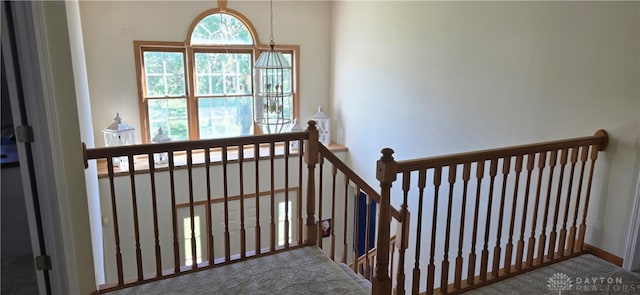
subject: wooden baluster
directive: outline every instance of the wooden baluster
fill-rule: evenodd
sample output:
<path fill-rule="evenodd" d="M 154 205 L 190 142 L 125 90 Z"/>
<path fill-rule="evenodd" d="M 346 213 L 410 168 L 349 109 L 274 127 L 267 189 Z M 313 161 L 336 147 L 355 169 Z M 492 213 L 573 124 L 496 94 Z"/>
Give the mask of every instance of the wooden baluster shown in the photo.
<path fill-rule="evenodd" d="M 432 216 L 432 227 L 430 239 L 431 240 L 430 251 L 430 256 L 427 273 L 427 288 L 426 292 L 428 295 L 433 294 L 435 286 L 434 287 L 435 267 L 434 261 L 435 259 L 435 248 L 436 244 L 437 224 L 438 201 L 439 195 L 439 189 L 441 182 L 441 173 L 442 167 L 435 167 L 434 170 L 434 177 L 433 181 L 434 187 L 434 198 Z"/>
<path fill-rule="evenodd" d="M 576 242 L 577 249 L 581 251 L 585 249 L 583 247 L 584 243 L 584 239 L 586 230 L 586 221 L 591 189 L 595 166 L 595 163 L 597 159 L 598 153 L 598 146 L 594 145 L 591 148 L 591 165 L 590 169 L 589 178 L 587 184 L 585 199 L 583 209 L 582 222 L 580 226 L 579 231 L 578 238 Z"/>
<path fill-rule="evenodd" d="M 569 239 L 569 245 L 568 249 L 570 250 L 569 254 L 575 253 L 575 244 L 577 225 L 577 221 L 579 209 L 582 193 L 583 182 L 586 163 L 588 156 L 588 146 L 581 147 L 582 151 L 580 157 L 581 165 L 579 177 L 578 182 L 577 196 L 575 205 L 574 210 L 572 227 L 570 228 Z"/>
<path fill-rule="evenodd" d="M 370 243 L 369 243 L 371 227 L 371 199 L 369 195 L 366 195 L 366 208 L 367 206 L 366 214 L 365 218 L 366 218 L 365 241 L 365 258 L 366 262 L 365 267 L 366 273 L 369 274 L 371 273 L 371 265 L 369 257 Z"/>
<path fill-rule="evenodd" d="M 260 146 L 257 142 L 254 145 L 254 153 L 255 175 L 255 213 L 256 217 L 255 236 L 255 249 L 256 255 L 261 254 L 261 239 L 260 216 L 260 184 L 259 186 L 260 172 L 259 166 L 260 158 Z"/>
<path fill-rule="evenodd" d="M 270 226 L 270 235 L 271 233 L 270 242 L 270 250 L 271 252 L 275 251 L 276 239 L 275 206 L 275 145 L 272 141 L 269 145 L 270 150 L 269 154 L 270 158 L 270 213 L 271 217 Z"/>
<path fill-rule="evenodd" d="M 214 239 L 215 241 L 212 214 L 212 205 L 211 180 L 211 173 L 210 169 L 211 163 L 211 151 L 208 147 L 203 150 L 204 156 L 205 171 L 206 193 L 206 200 L 207 200 L 205 209 L 206 219 L 206 235 L 207 253 L 209 266 L 213 266 L 215 263 L 215 252 Z"/>
<path fill-rule="evenodd" d="M 215 262 L 214 240 L 213 227 L 212 213 L 211 186 L 211 177 L 210 168 L 211 164 L 210 149 L 208 148 L 204 150 L 205 170 L 206 192 L 207 204 L 205 208 L 206 217 L 207 245 L 207 254 L 209 262 L 209 266 L 213 266 Z M 242 176 L 240 179 L 242 180 Z"/>
<path fill-rule="evenodd" d="M 375 260 L 376 254 L 372 254 L 369 258 L 369 264 L 371 265 L 375 265 Z M 366 273 L 367 277 L 369 278 L 373 277 L 373 267 L 371 267 L 369 272 Z M 393 273 L 393 260 L 391 260 L 390 271 L 390 273 Z M 390 248 L 392 250 L 394 249 L 391 245 Z"/>
<path fill-rule="evenodd" d="M 403 220 L 406 219 L 408 196 L 411 182 L 410 178 L 411 172 L 404 172 L 402 177 L 403 181 L 402 187 L 403 193 L 403 201 L 401 207 L 401 217 Z M 400 267 L 396 276 L 396 294 L 402 295 L 405 294 L 405 278 L 404 267 Z M 401 247 L 399 247 L 399 265 L 405 266 L 405 250 L 401 243 Z M 401 233 L 402 239 L 406 239 L 408 237 L 404 237 L 404 233 L 405 232 Z M 369 221 L 367 218 L 367 226 Z M 365 249 L 368 250 L 368 247 Z M 368 227 L 367 232 L 368 234 Z"/>
<path fill-rule="evenodd" d="M 188 189 L 189 199 L 189 205 L 190 227 L 190 236 L 192 256 L 192 269 L 197 269 L 197 250 L 195 228 L 195 214 L 194 205 L 193 182 L 193 167 L 192 150 L 188 149 L 187 152 Z"/>
<path fill-rule="evenodd" d="M 322 223 L 323 217 L 323 180 L 324 168 L 323 170 L 324 164 L 324 157 L 319 153 L 318 164 L 319 173 L 318 186 L 318 218 Z M 322 231 L 318 231 L 317 240 L 317 244 L 320 249 L 324 248 L 323 247 L 323 235 Z M 335 218 L 334 220 L 332 216 L 332 222 L 336 223 L 335 222 Z M 332 212 L 334 207 L 332 203 Z M 335 181 L 334 184 L 335 186 Z"/>
<path fill-rule="evenodd" d="M 354 220 L 353 218 L 354 224 L 354 238 L 353 255 L 355 261 L 360 261 L 359 258 L 358 251 L 359 243 L 358 245 L 359 231 L 359 198 L 360 192 L 356 190 L 356 194 L 354 196 Z M 353 263 L 353 271 L 358 274 L 362 274 L 366 278 L 370 280 L 371 278 L 366 276 L 366 272 L 360 269 L 359 263 Z M 335 195 L 335 188 L 333 194 L 331 195 Z M 335 172 L 335 165 L 334 170 Z M 333 206 L 333 201 L 332 204 Z"/>
<path fill-rule="evenodd" d="M 306 202 L 307 206 L 307 219 L 306 223 L 307 227 L 307 236 L 308 234 L 307 243 L 309 245 L 316 245 L 317 243 L 316 239 L 317 235 L 318 225 L 316 224 L 315 209 L 316 202 L 315 199 L 315 167 L 318 162 L 319 149 L 318 132 L 315 121 L 311 120 L 308 122 L 307 135 L 307 140 L 304 145 L 304 155 L 308 170 L 307 179 L 307 198 Z"/>
<path fill-rule="evenodd" d="M 468 183 L 470 178 L 471 162 L 466 162 L 463 166 L 463 190 L 462 205 L 460 219 L 460 226 L 458 244 L 458 254 L 456 258 L 455 274 L 454 281 L 454 287 L 457 291 L 461 288 L 462 276 L 463 258 L 462 253 L 464 238 L 465 221 L 467 200 L 468 190 Z"/>
<path fill-rule="evenodd" d="M 579 152 L 579 147 L 575 147 L 571 149 L 571 165 L 569 183 L 566 200 L 564 214 L 563 222 L 563 226 L 560 232 L 560 236 L 558 249 L 559 249 L 561 257 L 564 257 L 567 249 L 565 247 L 566 244 L 567 230 L 566 226 L 568 221 L 570 204 L 571 202 L 572 188 L 574 180 L 574 176 L 575 168 Z"/>
<path fill-rule="evenodd" d="M 139 223 L 138 216 L 137 201 L 135 181 L 135 171 L 134 158 L 132 154 L 127 155 L 128 159 L 128 163 L 129 173 L 130 178 L 133 215 L 134 228 L 135 250 L 136 254 L 137 276 L 138 281 L 143 281 L 143 272 L 142 257 L 140 245 L 140 240 Z"/>
<path fill-rule="evenodd" d="M 418 295 L 420 290 L 420 254 L 422 235 L 422 220 L 423 212 L 424 194 L 424 190 L 426 186 L 426 170 L 419 170 L 418 179 L 419 196 L 418 203 L 419 201 L 418 207 L 417 230 L 415 251 L 414 267 L 413 271 L 412 288 L 412 295 Z"/>
<path fill-rule="evenodd" d="M 155 181 L 155 163 L 153 153 L 147 154 L 149 170 L 151 190 L 152 204 L 152 209 L 154 228 L 154 243 L 155 247 L 156 269 L 156 277 L 161 277 L 162 275 L 161 250 L 159 240 L 158 218 L 157 207 L 157 195 Z"/>
<path fill-rule="evenodd" d="M 568 153 L 568 149 L 564 149 L 561 151 L 560 164 L 560 172 L 556 200 L 552 230 L 550 234 L 549 241 L 548 256 L 550 260 L 554 259 L 555 250 L 556 242 L 558 215 L 559 217 L 560 202 L 562 194 L 563 181 L 565 168 L 567 161 Z M 562 252 L 561 248 L 558 250 Z"/>
<path fill-rule="evenodd" d="M 229 204 L 228 197 L 229 199 L 228 186 L 228 171 L 227 167 L 228 161 L 228 153 L 227 146 L 222 146 L 222 158 L 223 180 L 223 187 L 224 221 L 224 230 L 225 260 L 228 263 L 231 259 L 230 233 L 229 230 Z"/>
<path fill-rule="evenodd" d="M 511 272 L 512 257 L 513 247 L 513 239 L 515 218 L 516 214 L 518 197 L 519 188 L 520 174 L 522 170 L 523 156 L 519 154 L 516 158 L 516 162 L 514 170 L 515 172 L 515 181 L 513 193 L 513 199 L 511 213 L 510 225 L 508 241 L 506 247 L 504 268 L 506 274 Z M 525 217 L 522 218 L 525 219 Z"/>
<path fill-rule="evenodd" d="M 174 173 L 175 169 L 174 155 L 173 152 L 169 152 L 168 157 L 169 166 L 170 186 L 171 199 L 172 217 L 173 240 L 174 260 L 174 273 L 180 273 L 180 260 L 179 245 L 178 226 L 177 213 L 176 202 L 175 181 L 175 177 Z"/>
<path fill-rule="evenodd" d="M 336 187 L 337 179 L 336 181 L 337 173 L 337 168 L 333 165 L 332 172 L 332 185 L 331 214 L 331 219 L 334 224 L 335 222 L 335 215 L 336 195 Z M 330 240 L 330 251 L 331 249 L 330 255 L 331 259 L 335 261 L 335 234 L 334 236 L 333 231 L 332 229 L 332 234 Z"/>
<path fill-rule="evenodd" d="M 289 161 L 290 151 L 289 153 L 290 142 L 285 140 L 284 152 L 285 150 L 285 160 L 284 158 L 285 166 L 284 176 L 285 190 L 284 195 L 285 199 L 284 208 L 285 212 L 284 223 L 284 247 L 288 249 L 290 245 L 288 240 L 290 239 L 289 234 L 290 225 L 289 220 Z"/>
<path fill-rule="evenodd" d="M 241 258 L 246 258 L 246 240 L 245 217 L 244 194 L 244 173 L 243 169 L 244 163 L 244 146 L 239 144 L 238 149 L 238 156 L 239 178 L 239 192 L 240 214 L 240 236 Z M 260 196 L 256 196 L 256 198 Z"/>
<path fill-rule="evenodd" d="M 543 263 L 545 254 L 544 253 L 545 248 L 546 244 L 546 234 L 547 224 L 549 209 L 549 205 L 551 197 L 551 193 L 553 181 L 554 168 L 555 168 L 557 160 L 557 150 L 552 150 L 550 154 L 549 165 L 549 179 L 547 189 L 547 196 L 545 202 L 545 208 L 543 216 L 543 222 L 541 234 L 539 238 L 538 257 L 538 263 Z"/>
<path fill-rule="evenodd" d="M 106 159 L 107 165 L 108 174 L 110 190 L 111 201 L 112 209 L 112 215 L 114 230 L 114 237 L 116 254 L 116 265 L 118 281 L 118 285 L 124 285 L 123 276 L 123 267 L 121 250 L 119 232 L 119 228 L 117 210 L 117 206 L 115 190 L 114 179 L 114 171 L 113 160 L 110 158 Z"/>
<path fill-rule="evenodd" d="M 533 153 L 527 155 L 527 175 L 523 205 L 521 225 L 520 233 L 520 237 L 518 243 L 516 258 L 516 270 L 522 270 L 522 266 L 524 251 L 524 238 L 526 222 L 527 222 L 528 209 L 532 172 L 535 162 L 535 154 Z"/>
<path fill-rule="evenodd" d="M 476 191 L 476 199 L 474 211 L 474 219 L 471 244 L 471 250 L 469 256 L 469 262 L 467 280 L 467 285 L 473 286 L 475 278 L 476 252 L 477 233 L 478 223 L 479 211 L 481 192 L 481 186 L 482 180 L 484 176 L 484 168 L 485 162 L 481 161 L 477 162 L 476 169 L 476 179 L 477 184 Z"/>
<path fill-rule="evenodd" d="M 450 165 L 448 168 L 449 195 L 448 197 L 447 212 L 446 227 L 445 234 L 444 255 L 442 263 L 441 274 L 441 278 L 440 291 L 445 294 L 447 293 L 448 285 L 449 263 L 449 258 L 448 260 L 449 253 L 451 225 L 453 200 L 453 195 L 454 187 L 456 179 L 457 165 Z"/>
<path fill-rule="evenodd" d="M 502 230 L 504 214 L 504 209 L 508 176 L 510 170 L 510 166 L 511 158 L 506 156 L 503 160 L 503 167 L 502 171 L 503 177 L 501 195 L 498 224 L 497 233 L 496 246 L 494 247 L 493 256 L 492 278 L 497 278 L 499 275 L 500 262 L 501 254 L 501 244 L 500 246 Z"/>
<path fill-rule="evenodd" d="M 344 175 L 344 183 L 345 181 L 344 190 L 344 196 L 343 194 L 344 202 L 344 207 L 343 226 L 344 224 L 343 233 L 343 241 L 342 262 L 345 263 L 347 262 L 347 229 L 348 207 L 348 195 L 349 180 L 347 175 Z M 335 240 L 334 234 L 335 230 L 332 228 L 331 232 L 332 236 L 332 241 Z M 332 223 L 336 225 L 336 221 L 332 219 Z M 334 246 L 332 242 L 332 251 L 334 251 Z"/>
<path fill-rule="evenodd" d="M 497 174 L 497 164 L 498 160 L 494 158 L 490 162 L 490 184 L 488 196 L 487 212 L 486 217 L 485 229 L 484 238 L 484 244 L 481 256 L 480 280 L 485 282 L 487 277 L 488 259 L 488 247 L 490 231 L 491 216 L 493 196 L 494 189 L 495 177 Z"/>
<path fill-rule="evenodd" d="M 546 159 L 546 152 L 540 152 L 538 160 L 538 178 L 535 198 L 533 218 L 531 229 L 531 235 L 529 239 L 528 245 L 527 256 L 527 267 L 532 267 L 533 265 L 534 254 L 535 242 L 535 234 L 537 222 L 540 195 L 541 191 L 541 186 Z"/>
<path fill-rule="evenodd" d="M 391 218 L 390 213 L 391 209 L 390 200 L 392 183 L 396 180 L 397 174 L 397 164 L 392 155 L 394 150 L 387 148 L 382 150 L 382 157 L 377 162 L 376 178 L 380 181 L 381 191 L 379 209 L 379 218 L 378 222 L 379 226 L 376 244 L 378 249 L 376 264 L 375 274 L 372 281 L 372 295 L 391 294 L 392 288 L 392 282 L 389 276 L 389 251 L 390 225 Z"/>
<path fill-rule="evenodd" d="M 302 206 L 302 200 L 303 178 L 303 152 L 302 154 L 303 148 L 303 140 L 299 140 L 298 145 L 299 148 L 298 153 L 298 180 L 297 199 L 296 210 L 298 218 L 297 226 L 298 230 L 298 245 L 303 245 L 303 229 Z"/>
<path fill-rule="evenodd" d="M 394 273 L 394 266 L 397 265 L 393 262 L 395 262 L 395 253 L 394 249 L 397 248 L 396 244 L 396 240 L 394 239 L 393 243 L 388 246 L 390 246 L 389 248 L 390 252 L 389 254 L 390 256 L 389 261 L 390 265 L 389 269 L 390 273 Z M 376 254 L 376 258 L 377 260 L 377 255 L 379 254 Z"/>

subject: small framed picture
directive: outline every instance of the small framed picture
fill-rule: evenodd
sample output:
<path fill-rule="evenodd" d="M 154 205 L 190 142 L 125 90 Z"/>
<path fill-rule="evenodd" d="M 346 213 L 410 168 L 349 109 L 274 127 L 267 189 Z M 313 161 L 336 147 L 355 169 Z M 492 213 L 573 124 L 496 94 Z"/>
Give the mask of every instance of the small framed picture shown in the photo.
<path fill-rule="evenodd" d="M 321 220 L 321 225 L 320 223 L 322 233 L 322 237 L 329 237 L 331 233 L 331 219 L 323 219 L 325 220 Z"/>

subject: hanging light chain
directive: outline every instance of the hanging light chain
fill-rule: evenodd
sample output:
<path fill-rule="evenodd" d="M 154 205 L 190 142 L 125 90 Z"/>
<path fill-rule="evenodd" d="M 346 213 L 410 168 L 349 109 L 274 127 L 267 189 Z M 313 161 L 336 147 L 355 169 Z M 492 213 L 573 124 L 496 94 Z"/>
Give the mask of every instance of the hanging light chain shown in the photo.
<path fill-rule="evenodd" d="M 270 0 L 270 45 L 272 50 L 273 50 L 275 45 L 273 33 L 273 0 Z"/>

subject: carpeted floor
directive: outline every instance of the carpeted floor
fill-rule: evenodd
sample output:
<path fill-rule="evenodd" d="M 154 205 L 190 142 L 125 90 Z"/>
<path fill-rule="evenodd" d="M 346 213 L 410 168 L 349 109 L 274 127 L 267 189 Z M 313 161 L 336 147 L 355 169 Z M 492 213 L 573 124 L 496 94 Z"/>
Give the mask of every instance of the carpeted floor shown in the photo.
<path fill-rule="evenodd" d="M 341 270 L 339 265 L 332 262 L 326 265 L 327 258 L 316 247 L 306 247 L 274 255 L 266 256 L 174 278 L 108 293 L 112 295 L 135 294 L 365 294 L 369 293 L 351 279 Z M 614 294 L 640 294 L 640 274 L 629 272 L 590 254 L 585 254 L 486 286 L 464 293 L 471 295 L 517 294 L 527 295 L 540 294 L 584 294 L 591 295 Z M 247 277 L 254 278 L 247 281 Z"/>
<path fill-rule="evenodd" d="M 165 294 L 227 294 L 231 295 L 244 294 L 367 294 L 363 287 L 357 283 L 337 264 L 326 257 L 318 247 L 303 247 L 298 249 L 261 257 L 206 270 L 180 276 L 172 279 L 162 280 L 108 293 L 109 295 L 140 294 L 156 295 Z"/>
<path fill-rule="evenodd" d="M 587 254 L 557 263 L 474 290 L 464 293 L 470 295 L 517 294 L 527 295 L 540 294 L 563 294 L 567 295 L 576 294 L 600 295 L 605 294 L 640 294 L 640 274 L 626 271 L 593 255 Z"/>
<path fill-rule="evenodd" d="M 5 295 L 27 295 L 38 294 L 38 290 L 33 259 L 32 255 L 21 256 L 9 257 L 2 259 L 1 276 L 1 289 L 0 294 Z"/>

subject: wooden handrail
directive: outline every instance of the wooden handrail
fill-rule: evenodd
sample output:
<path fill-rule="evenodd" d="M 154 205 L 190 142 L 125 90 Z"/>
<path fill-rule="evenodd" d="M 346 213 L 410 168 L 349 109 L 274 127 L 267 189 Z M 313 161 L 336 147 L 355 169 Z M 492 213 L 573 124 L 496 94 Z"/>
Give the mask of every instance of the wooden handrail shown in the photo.
<path fill-rule="evenodd" d="M 409 160 L 397 161 L 397 173 L 420 170 L 420 169 L 440 167 L 449 165 L 488 160 L 498 158 L 510 157 L 554 150 L 578 147 L 588 145 L 597 145 L 599 151 L 603 151 L 608 146 L 608 136 L 605 130 L 599 130 L 592 136 L 582 137 L 569 139 L 522 145 L 477 151 L 430 157 Z"/>
<path fill-rule="evenodd" d="M 143 144 L 120 146 L 92 148 L 86 150 L 85 160 L 114 157 L 115 156 L 122 156 L 132 154 L 143 154 L 180 151 L 218 148 L 244 145 L 263 144 L 275 142 L 294 141 L 308 139 L 307 131 L 302 132 L 297 132 L 249 136 L 241 137 L 213 139 L 190 141 L 174 141 L 163 143 Z"/>
<path fill-rule="evenodd" d="M 324 158 L 335 166 L 337 170 L 341 171 L 351 182 L 362 190 L 366 194 L 372 198 L 376 203 L 380 203 L 380 194 L 374 189 L 356 173 L 342 161 L 324 145 L 320 145 L 320 153 Z M 395 208 L 391 205 L 391 214 L 393 218 L 400 222 L 402 221 L 401 217 L 401 213 Z"/>

